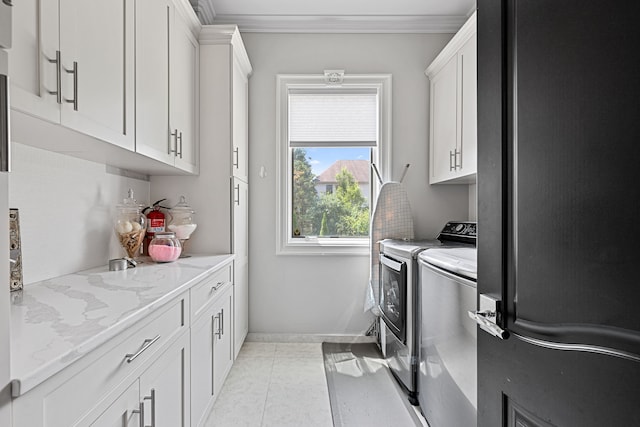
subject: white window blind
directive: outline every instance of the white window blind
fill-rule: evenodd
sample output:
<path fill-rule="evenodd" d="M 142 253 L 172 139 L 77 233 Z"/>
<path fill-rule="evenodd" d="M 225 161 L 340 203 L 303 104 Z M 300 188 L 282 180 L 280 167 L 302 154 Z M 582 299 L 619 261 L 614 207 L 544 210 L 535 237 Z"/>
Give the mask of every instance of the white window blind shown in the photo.
<path fill-rule="evenodd" d="M 289 141 L 290 147 L 326 146 L 350 145 L 355 146 L 376 146 L 378 138 L 378 101 L 376 92 L 365 91 L 354 93 L 297 93 L 293 90 L 289 95 Z"/>

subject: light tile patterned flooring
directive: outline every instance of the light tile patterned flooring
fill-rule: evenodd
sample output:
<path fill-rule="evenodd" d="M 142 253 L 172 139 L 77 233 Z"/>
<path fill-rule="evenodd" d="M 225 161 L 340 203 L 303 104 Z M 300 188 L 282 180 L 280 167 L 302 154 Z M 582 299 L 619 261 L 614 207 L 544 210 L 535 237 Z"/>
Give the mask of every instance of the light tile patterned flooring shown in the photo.
<path fill-rule="evenodd" d="M 333 426 L 322 352 L 321 343 L 281 343 L 245 342 L 228 376 L 206 424 L 207 427 L 301 427 L 329 427 Z"/>

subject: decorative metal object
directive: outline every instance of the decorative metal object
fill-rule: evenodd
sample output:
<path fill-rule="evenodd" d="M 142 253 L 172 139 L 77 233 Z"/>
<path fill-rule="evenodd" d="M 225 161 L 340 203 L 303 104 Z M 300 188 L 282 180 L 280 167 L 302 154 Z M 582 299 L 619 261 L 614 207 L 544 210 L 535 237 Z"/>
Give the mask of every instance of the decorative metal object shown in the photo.
<path fill-rule="evenodd" d="M 326 85 L 338 86 L 342 84 L 345 72 L 344 70 L 324 70 L 324 77 Z"/>
<path fill-rule="evenodd" d="M 10 262 L 10 279 L 9 283 L 10 287 L 10 291 L 17 291 L 23 289 L 23 278 L 22 259 L 21 244 L 19 220 L 19 214 L 18 209 L 9 209 L 9 222 Z"/>

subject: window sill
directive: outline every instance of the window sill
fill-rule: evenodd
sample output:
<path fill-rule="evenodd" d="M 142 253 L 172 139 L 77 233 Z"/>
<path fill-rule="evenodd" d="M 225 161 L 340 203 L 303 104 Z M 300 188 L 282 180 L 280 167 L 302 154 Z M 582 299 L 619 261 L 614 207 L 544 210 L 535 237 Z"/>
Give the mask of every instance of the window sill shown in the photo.
<path fill-rule="evenodd" d="M 291 239 L 281 242 L 276 252 L 277 255 L 300 255 L 321 256 L 344 255 L 369 256 L 370 252 L 369 243 L 369 239 L 323 238 L 309 237 L 302 239 Z"/>

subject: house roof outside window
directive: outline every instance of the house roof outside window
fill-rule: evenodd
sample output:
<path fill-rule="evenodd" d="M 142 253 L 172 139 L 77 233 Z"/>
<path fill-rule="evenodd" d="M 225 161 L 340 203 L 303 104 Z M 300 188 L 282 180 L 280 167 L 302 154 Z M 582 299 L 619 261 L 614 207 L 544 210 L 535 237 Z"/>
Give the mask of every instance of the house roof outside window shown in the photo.
<path fill-rule="evenodd" d="M 316 185 L 337 184 L 336 177 L 341 171 L 344 168 L 352 174 L 357 182 L 361 185 L 369 183 L 369 172 L 370 164 L 368 160 L 338 160 L 316 177 Z"/>

